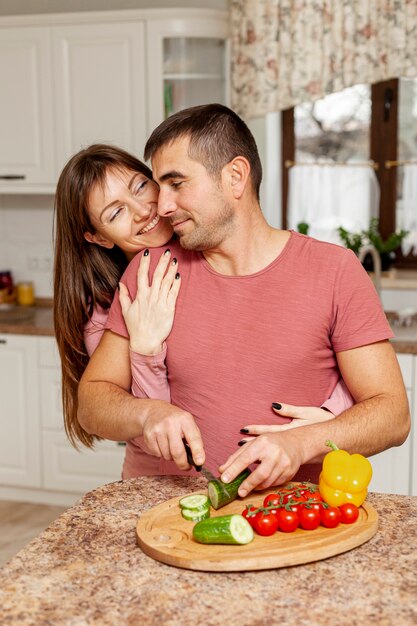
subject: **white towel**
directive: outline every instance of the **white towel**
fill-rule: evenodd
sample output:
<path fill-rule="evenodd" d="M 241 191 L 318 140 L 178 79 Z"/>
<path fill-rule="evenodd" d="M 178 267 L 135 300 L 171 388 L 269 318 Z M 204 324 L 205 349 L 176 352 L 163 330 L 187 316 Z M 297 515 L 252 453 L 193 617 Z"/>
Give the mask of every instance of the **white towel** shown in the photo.
<path fill-rule="evenodd" d="M 318 239 L 341 244 L 336 228 L 340 226 L 354 232 L 369 228 L 370 218 L 378 216 L 379 198 L 379 185 L 373 168 L 365 166 L 300 165 L 292 167 L 289 174 L 288 227 L 297 230 L 298 222 L 307 222 L 310 226 L 308 234 Z"/>
<path fill-rule="evenodd" d="M 402 228 L 411 232 L 403 241 L 402 246 L 403 255 L 408 255 L 414 245 L 417 253 L 417 163 L 404 164 L 404 171 L 402 201 L 403 208 L 402 221 Z"/>

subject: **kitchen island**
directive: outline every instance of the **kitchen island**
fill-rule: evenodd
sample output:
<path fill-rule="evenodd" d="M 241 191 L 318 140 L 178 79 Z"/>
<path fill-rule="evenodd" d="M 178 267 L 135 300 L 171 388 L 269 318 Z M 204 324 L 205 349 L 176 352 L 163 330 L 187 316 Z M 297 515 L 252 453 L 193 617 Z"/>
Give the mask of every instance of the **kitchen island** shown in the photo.
<path fill-rule="evenodd" d="M 0 570 L 0 623 L 18 625 L 86 626 L 92 624 L 107 626 L 196 626 L 259 626 L 281 624 L 288 626 L 364 624 L 383 626 L 416 624 L 417 618 L 417 498 L 402 496 L 370 494 L 369 501 L 379 514 L 379 529 L 374 537 L 358 548 L 328 559 L 294 567 L 251 572 L 219 573 L 197 572 L 173 567 L 154 560 L 143 553 L 136 543 L 136 525 L 140 514 L 157 504 L 192 491 L 205 489 L 207 483 L 201 478 L 175 477 L 144 477 L 109 484 L 88 493 L 31 542 Z"/>

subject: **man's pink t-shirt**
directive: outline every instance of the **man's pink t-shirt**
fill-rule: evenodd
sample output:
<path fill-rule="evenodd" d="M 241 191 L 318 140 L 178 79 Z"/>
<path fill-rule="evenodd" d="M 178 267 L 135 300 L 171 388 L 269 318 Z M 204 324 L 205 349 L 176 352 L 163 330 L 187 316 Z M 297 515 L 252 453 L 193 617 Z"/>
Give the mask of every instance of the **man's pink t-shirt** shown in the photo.
<path fill-rule="evenodd" d="M 206 465 L 214 472 L 237 448 L 240 428 L 248 424 L 284 423 L 288 421 L 272 412 L 271 402 L 281 402 L 303 406 L 320 406 L 329 398 L 340 377 L 335 353 L 386 339 L 393 336 L 372 283 L 355 255 L 344 248 L 292 232 L 282 253 L 263 270 L 248 276 L 227 276 L 217 273 L 206 261 L 201 253 L 183 250 L 177 241 L 170 242 L 171 253 L 178 259 L 178 269 L 183 279 L 177 302 L 173 329 L 167 340 L 167 364 L 172 403 L 192 413 L 202 434 L 206 453 Z M 128 337 L 117 293 L 108 318 L 107 328 L 123 336 Z M 133 298 L 137 287 L 136 272 L 142 254 L 138 254 L 128 267 L 122 279 Z M 318 467 L 307 467 L 295 477 L 316 480 Z M 165 247 L 161 251 L 151 250 L 151 272 Z"/>

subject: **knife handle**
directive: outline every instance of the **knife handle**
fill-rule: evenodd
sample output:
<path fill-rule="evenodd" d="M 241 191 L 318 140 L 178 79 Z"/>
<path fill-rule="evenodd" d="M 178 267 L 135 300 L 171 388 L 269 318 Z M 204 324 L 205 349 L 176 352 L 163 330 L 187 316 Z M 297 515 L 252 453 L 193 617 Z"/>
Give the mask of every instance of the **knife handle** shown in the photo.
<path fill-rule="evenodd" d="M 195 463 L 193 459 L 191 449 L 185 439 L 183 439 L 183 443 L 186 451 L 188 463 L 193 466 L 196 470 L 197 472 L 201 472 L 202 466 Z"/>

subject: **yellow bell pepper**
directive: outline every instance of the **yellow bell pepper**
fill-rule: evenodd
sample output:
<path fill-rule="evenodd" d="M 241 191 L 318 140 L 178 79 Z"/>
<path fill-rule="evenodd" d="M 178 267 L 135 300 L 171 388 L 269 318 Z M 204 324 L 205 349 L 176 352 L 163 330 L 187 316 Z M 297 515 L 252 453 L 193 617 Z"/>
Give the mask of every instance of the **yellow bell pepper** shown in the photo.
<path fill-rule="evenodd" d="M 359 507 L 364 502 L 367 496 L 367 489 L 372 477 L 372 467 L 370 461 L 365 457 L 360 454 L 354 454 L 350 455 L 347 451 L 339 450 L 335 444 L 330 441 L 326 441 L 326 445 L 333 449 L 323 458 L 322 471 L 319 478 L 319 491 L 324 501 L 331 506 L 339 506 L 345 503 L 352 503 Z"/>

